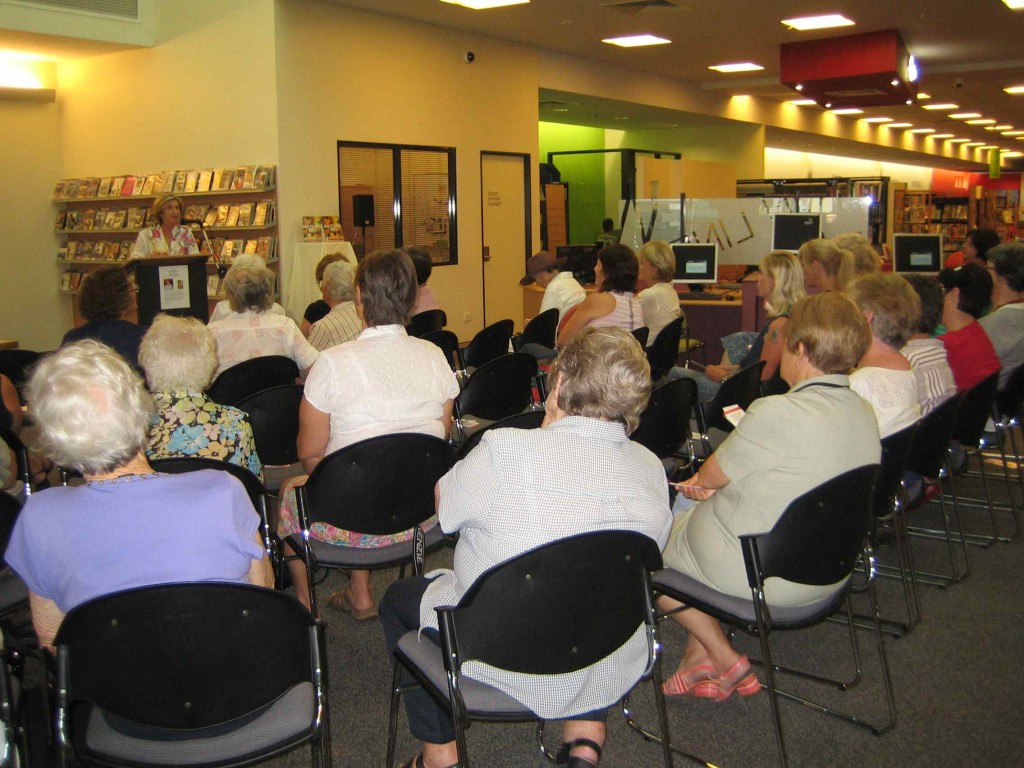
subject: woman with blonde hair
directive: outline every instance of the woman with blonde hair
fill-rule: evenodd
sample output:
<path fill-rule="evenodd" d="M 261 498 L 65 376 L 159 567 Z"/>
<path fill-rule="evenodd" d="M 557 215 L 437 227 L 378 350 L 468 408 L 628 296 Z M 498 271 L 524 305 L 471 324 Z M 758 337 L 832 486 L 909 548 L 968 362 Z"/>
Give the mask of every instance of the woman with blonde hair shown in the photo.
<path fill-rule="evenodd" d="M 199 249 L 190 229 L 181 225 L 183 206 L 180 198 L 173 194 L 166 194 L 156 197 L 151 208 L 151 226 L 140 231 L 131 253 L 131 258 L 143 258 L 151 256 L 168 256 L 198 254 Z"/>
<path fill-rule="evenodd" d="M 808 241 L 801 246 L 797 254 L 804 271 L 804 281 L 807 289 L 817 288 L 821 291 L 844 291 L 855 275 L 855 260 L 851 251 L 840 247 L 830 240 L 821 238 Z"/>
<path fill-rule="evenodd" d="M 726 355 L 721 364 L 707 366 L 703 372 L 685 368 L 673 368 L 668 378 L 690 377 L 697 383 L 699 400 L 705 402 L 713 399 L 723 381 L 738 370 L 763 360 L 762 381 L 771 381 L 780 378 L 779 374 L 785 330 L 792 307 L 807 294 L 804 288 L 804 273 L 796 257 L 788 251 L 775 250 L 769 253 L 760 261 L 757 285 L 758 297 L 763 301 L 767 314 L 764 326 L 738 364 L 731 363 Z"/>
<path fill-rule="evenodd" d="M 855 275 L 859 276 L 879 272 L 881 265 L 881 257 L 864 234 L 857 232 L 850 232 L 838 235 L 832 238 L 832 242 L 839 248 L 849 250 L 853 256 L 854 262 L 853 270 Z"/>
<path fill-rule="evenodd" d="M 679 297 L 672 282 L 675 274 L 675 258 L 670 245 L 664 241 L 650 241 L 642 246 L 637 253 L 639 268 L 639 280 L 646 282 L 650 286 L 637 295 L 649 333 L 647 346 L 652 345 L 660 331 L 682 315 L 679 303 Z"/>

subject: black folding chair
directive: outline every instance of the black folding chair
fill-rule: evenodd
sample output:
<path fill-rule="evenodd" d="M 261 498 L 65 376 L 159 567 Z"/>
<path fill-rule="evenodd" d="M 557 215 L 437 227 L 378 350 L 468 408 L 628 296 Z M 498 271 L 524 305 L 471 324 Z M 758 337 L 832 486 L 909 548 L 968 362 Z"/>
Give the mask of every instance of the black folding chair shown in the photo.
<path fill-rule="evenodd" d="M 24 583 L 10 567 L 3 563 L 0 567 L 0 618 L 6 618 L 16 611 L 27 606 L 28 602 L 28 589 Z M 14 497 L 7 493 L 0 491 L 0 552 L 6 552 L 7 547 L 21 508 L 20 502 Z"/>
<path fill-rule="evenodd" d="M 455 333 L 447 330 L 438 330 L 426 334 L 422 336 L 423 339 L 432 343 L 441 348 L 445 355 L 445 357 L 453 371 L 458 370 L 459 364 L 458 352 L 459 348 L 459 340 Z"/>
<path fill-rule="evenodd" d="M 446 313 L 440 309 L 435 309 L 422 312 L 412 316 L 409 323 L 406 327 L 407 335 L 417 337 L 422 337 L 428 333 L 438 331 L 444 328 L 447 324 L 447 320 Z"/>
<path fill-rule="evenodd" d="M 460 460 L 470 453 L 480 442 L 485 434 L 492 429 L 506 428 L 527 429 L 540 428 L 545 417 L 545 412 L 541 410 L 530 410 L 495 421 L 473 432 L 463 444 L 459 447 L 457 457 Z"/>
<path fill-rule="evenodd" d="M 278 355 L 273 355 L 253 358 L 230 367 L 219 374 L 207 391 L 207 396 L 215 403 L 234 406 L 245 397 L 271 387 L 295 383 L 300 373 L 297 364 L 290 358 Z"/>
<path fill-rule="evenodd" d="M 661 329 L 651 344 L 646 349 L 646 353 L 651 369 L 651 376 L 652 382 L 657 382 L 667 374 L 672 368 L 676 364 L 680 339 L 685 318 L 681 316 Z"/>
<path fill-rule="evenodd" d="M 559 317 L 559 309 L 554 307 L 539 314 L 528 322 L 522 333 L 513 336 L 512 341 L 514 350 L 519 352 L 525 344 L 537 344 L 549 349 L 554 349 Z"/>
<path fill-rule="evenodd" d="M 17 476 L 24 483 L 24 492 L 26 497 L 30 496 L 34 491 L 32 480 L 32 474 L 29 462 L 29 454 L 27 448 L 20 438 L 14 431 L 4 427 L 0 427 L 0 437 L 15 455 Z"/>
<path fill-rule="evenodd" d="M 680 449 L 685 443 L 687 464 L 692 464 L 693 458 L 690 425 L 690 415 L 697 400 L 697 385 L 692 379 L 681 378 L 668 381 L 653 389 L 647 406 L 641 415 L 637 429 L 630 435 L 630 439 L 644 446 L 661 459 L 676 459 L 680 454 Z"/>
<path fill-rule="evenodd" d="M 312 766 L 331 768 L 327 657 L 322 626 L 290 595 L 249 585 L 207 582 L 163 585 L 130 590 L 92 600 L 69 611 L 57 633 L 57 736 L 62 767 L 78 761 L 114 766 L 143 766 L 169 765 L 225 768 L 259 763 L 309 742 Z"/>
<path fill-rule="evenodd" d="M 1022 494 L 1022 504 L 1024 504 L 1024 455 L 1024 435 L 1020 447 L 1018 447 L 1017 436 L 1021 428 L 1021 414 L 1024 407 L 1024 364 L 1012 372 L 1005 387 L 997 392 L 996 396 L 993 417 L 1000 445 L 1005 445 L 1007 438 L 1014 458 L 1017 482 Z M 1014 503 L 1011 496 L 1010 502 Z"/>
<path fill-rule="evenodd" d="M 468 436 L 464 418 L 467 414 L 490 421 L 501 419 L 520 413 L 533 404 L 533 385 L 538 373 L 537 360 L 530 355 L 523 353 L 511 353 L 490 361 L 476 369 L 466 382 L 454 403 L 455 423 L 460 442 L 464 442 Z"/>
<path fill-rule="evenodd" d="M 305 388 L 298 384 L 286 384 L 266 389 L 246 397 L 237 403 L 238 408 L 248 414 L 249 422 L 252 428 L 257 451 L 263 465 L 286 466 L 298 462 L 297 441 L 299 426 L 299 409 Z"/>
<path fill-rule="evenodd" d="M 709 434 L 711 427 L 726 432 L 732 432 L 733 426 L 724 416 L 723 409 L 732 405 L 736 405 L 745 410 L 760 396 L 760 382 L 764 361 L 758 361 L 752 365 L 742 368 L 724 380 L 715 396 L 711 401 L 703 403 L 697 402 L 695 410 L 703 453 L 702 458 L 707 458 L 713 450 Z"/>
<path fill-rule="evenodd" d="M 470 343 L 464 348 L 458 350 L 459 366 L 462 372 L 463 378 L 467 378 L 469 368 L 478 368 L 491 361 L 508 353 L 514 326 L 512 319 L 505 319 L 496 322 L 486 327 L 474 336 Z"/>
<path fill-rule="evenodd" d="M 653 575 L 654 590 L 683 604 L 680 610 L 697 609 L 741 630 L 757 635 L 760 642 L 766 681 L 762 686 L 768 691 L 781 765 L 788 765 L 778 701 L 780 696 L 871 730 L 878 736 L 894 727 L 896 714 L 884 640 L 880 629 L 873 576 L 869 573 L 867 588 L 882 673 L 889 719 L 877 725 L 862 719 L 777 688 L 775 677 L 779 671 L 847 689 L 860 679 L 860 662 L 849 596 L 852 576 L 859 562 L 871 563 L 871 552 L 865 542 L 872 511 L 873 488 L 879 465 L 866 465 L 839 475 L 792 501 L 769 532 L 740 536 L 751 598 L 742 598 L 721 593 L 698 581 L 668 568 Z M 843 682 L 777 666 L 772 656 L 769 634 L 773 631 L 800 629 L 823 622 L 844 602 L 857 671 L 852 682 Z M 830 596 L 808 605 L 794 608 L 769 606 L 765 599 L 764 584 L 772 576 L 807 585 L 831 585 L 847 578 L 846 585 Z"/>
<path fill-rule="evenodd" d="M 646 348 L 647 342 L 649 338 L 649 327 L 643 326 L 632 330 L 630 332 L 643 348 Z"/>
<path fill-rule="evenodd" d="M 378 569 L 411 563 L 416 574 L 422 574 L 425 550 L 442 542 L 444 535 L 438 524 L 424 532 L 420 526 L 435 514 L 434 489 L 437 482 L 454 464 L 454 450 L 448 441 L 414 432 L 375 437 L 352 444 L 330 454 L 320 461 L 304 484 L 296 488 L 297 511 L 302 531 L 289 537 L 289 542 L 305 563 L 310 591 L 310 602 L 314 615 L 318 615 L 315 573 L 317 569 Z M 309 528 L 317 521 L 342 529 L 373 535 L 388 535 L 412 530 L 410 541 L 372 549 L 338 546 L 322 542 L 309 535 Z"/>
<path fill-rule="evenodd" d="M 413 630 L 402 637 L 396 649 L 386 767 L 393 768 L 400 696 L 420 685 L 449 713 L 455 724 L 460 767 L 470 768 L 464 732 L 471 722 L 538 722 L 537 739 L 542 752 L 549 754 L 543 744 L 544 721 L 526 706 L 497 689 L 463 675 L 462 668 L 467 661 L 479 661 L 503 670 L 532 675 L 559 675 L 587 668 L 610 655 L 646 625 L 649 662 L 642 678 L 652 680 L 663 740 L 664 765 L 672 766 L 666 711 L 661 688 L 660 654 L 649 573 L 660 566 L 661 558 L 656 542 L 639 532 L 606 531 L 569 537 L 528 551 L 488 570 L 478 578 L 456 606 L 437 607 L 441 647 Z M 416 684 L 401 684 L 402 669 L 408 670 Z"/>
<path fill-rule="evenodd" d="M 0 350 L 0 374 L 7 376 L 18 390 L 20 398 L 24 401 L 25 397 L 24 389 L 30 374 L 32 366 L 43 356 L 50 353 L 19 349 Z"/>

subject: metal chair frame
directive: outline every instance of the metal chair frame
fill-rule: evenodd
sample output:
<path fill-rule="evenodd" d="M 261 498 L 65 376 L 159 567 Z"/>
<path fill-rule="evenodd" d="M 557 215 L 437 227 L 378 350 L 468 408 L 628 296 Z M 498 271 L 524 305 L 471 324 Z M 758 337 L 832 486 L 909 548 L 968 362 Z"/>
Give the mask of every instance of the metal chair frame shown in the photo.
<path fill-rule="evenodd" d="M 723 415 L 723 408 L 732 405 L 737 405 L 746 410 L 754 400 L 760 396 L 761 372 L 766 362 L 759 361 L 751 365 L 741 369 L 723 381 L 713 400 L 705 403 L 697 402 L 695 406 L 695 412 L 703 454 L 702 459 L 710 456 L 713 450 L 709 434 L 710 428 L 716 428 L 726 432 L 731 432 L 733 428 Z"/>

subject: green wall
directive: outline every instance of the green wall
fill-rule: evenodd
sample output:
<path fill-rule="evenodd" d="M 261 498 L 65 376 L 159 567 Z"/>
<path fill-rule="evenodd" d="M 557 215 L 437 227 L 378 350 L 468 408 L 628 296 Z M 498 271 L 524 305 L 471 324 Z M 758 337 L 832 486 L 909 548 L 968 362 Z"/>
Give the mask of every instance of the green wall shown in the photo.
<path fill-rule="evenodd" d="M 605 212 L 606 167 L 608 156 L 604 154 L 572 156 L 557 156 L 554 163 L 561 173 L 561 181 L 568 183 L 569 215 L 569 234 L 571 243 L 591 243 L 601 232 L 601 222 L 609 213 Z M 547 162 L 547 152 L 558 151 L 605 149 L 605 130 L 601 128 L 539 122 L 539 138 L 540 162 Z"/>

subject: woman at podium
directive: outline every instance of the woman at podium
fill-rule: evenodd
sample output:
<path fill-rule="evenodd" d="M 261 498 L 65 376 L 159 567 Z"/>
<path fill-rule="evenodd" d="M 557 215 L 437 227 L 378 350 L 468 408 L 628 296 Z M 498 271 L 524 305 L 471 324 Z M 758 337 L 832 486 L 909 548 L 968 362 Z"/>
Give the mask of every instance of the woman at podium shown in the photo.
<path fill-rule="evenodd" d="M 133 247 L 131 258 L 143 258 L 151 256 L 177 256 L 200 253 L 199 249 L 190 229 L 181 225 L 182 205 L 180 198 L 172 194 L 164 194 L 155 199 L 151 209 L 150 226 L 141 230 Z"/>

